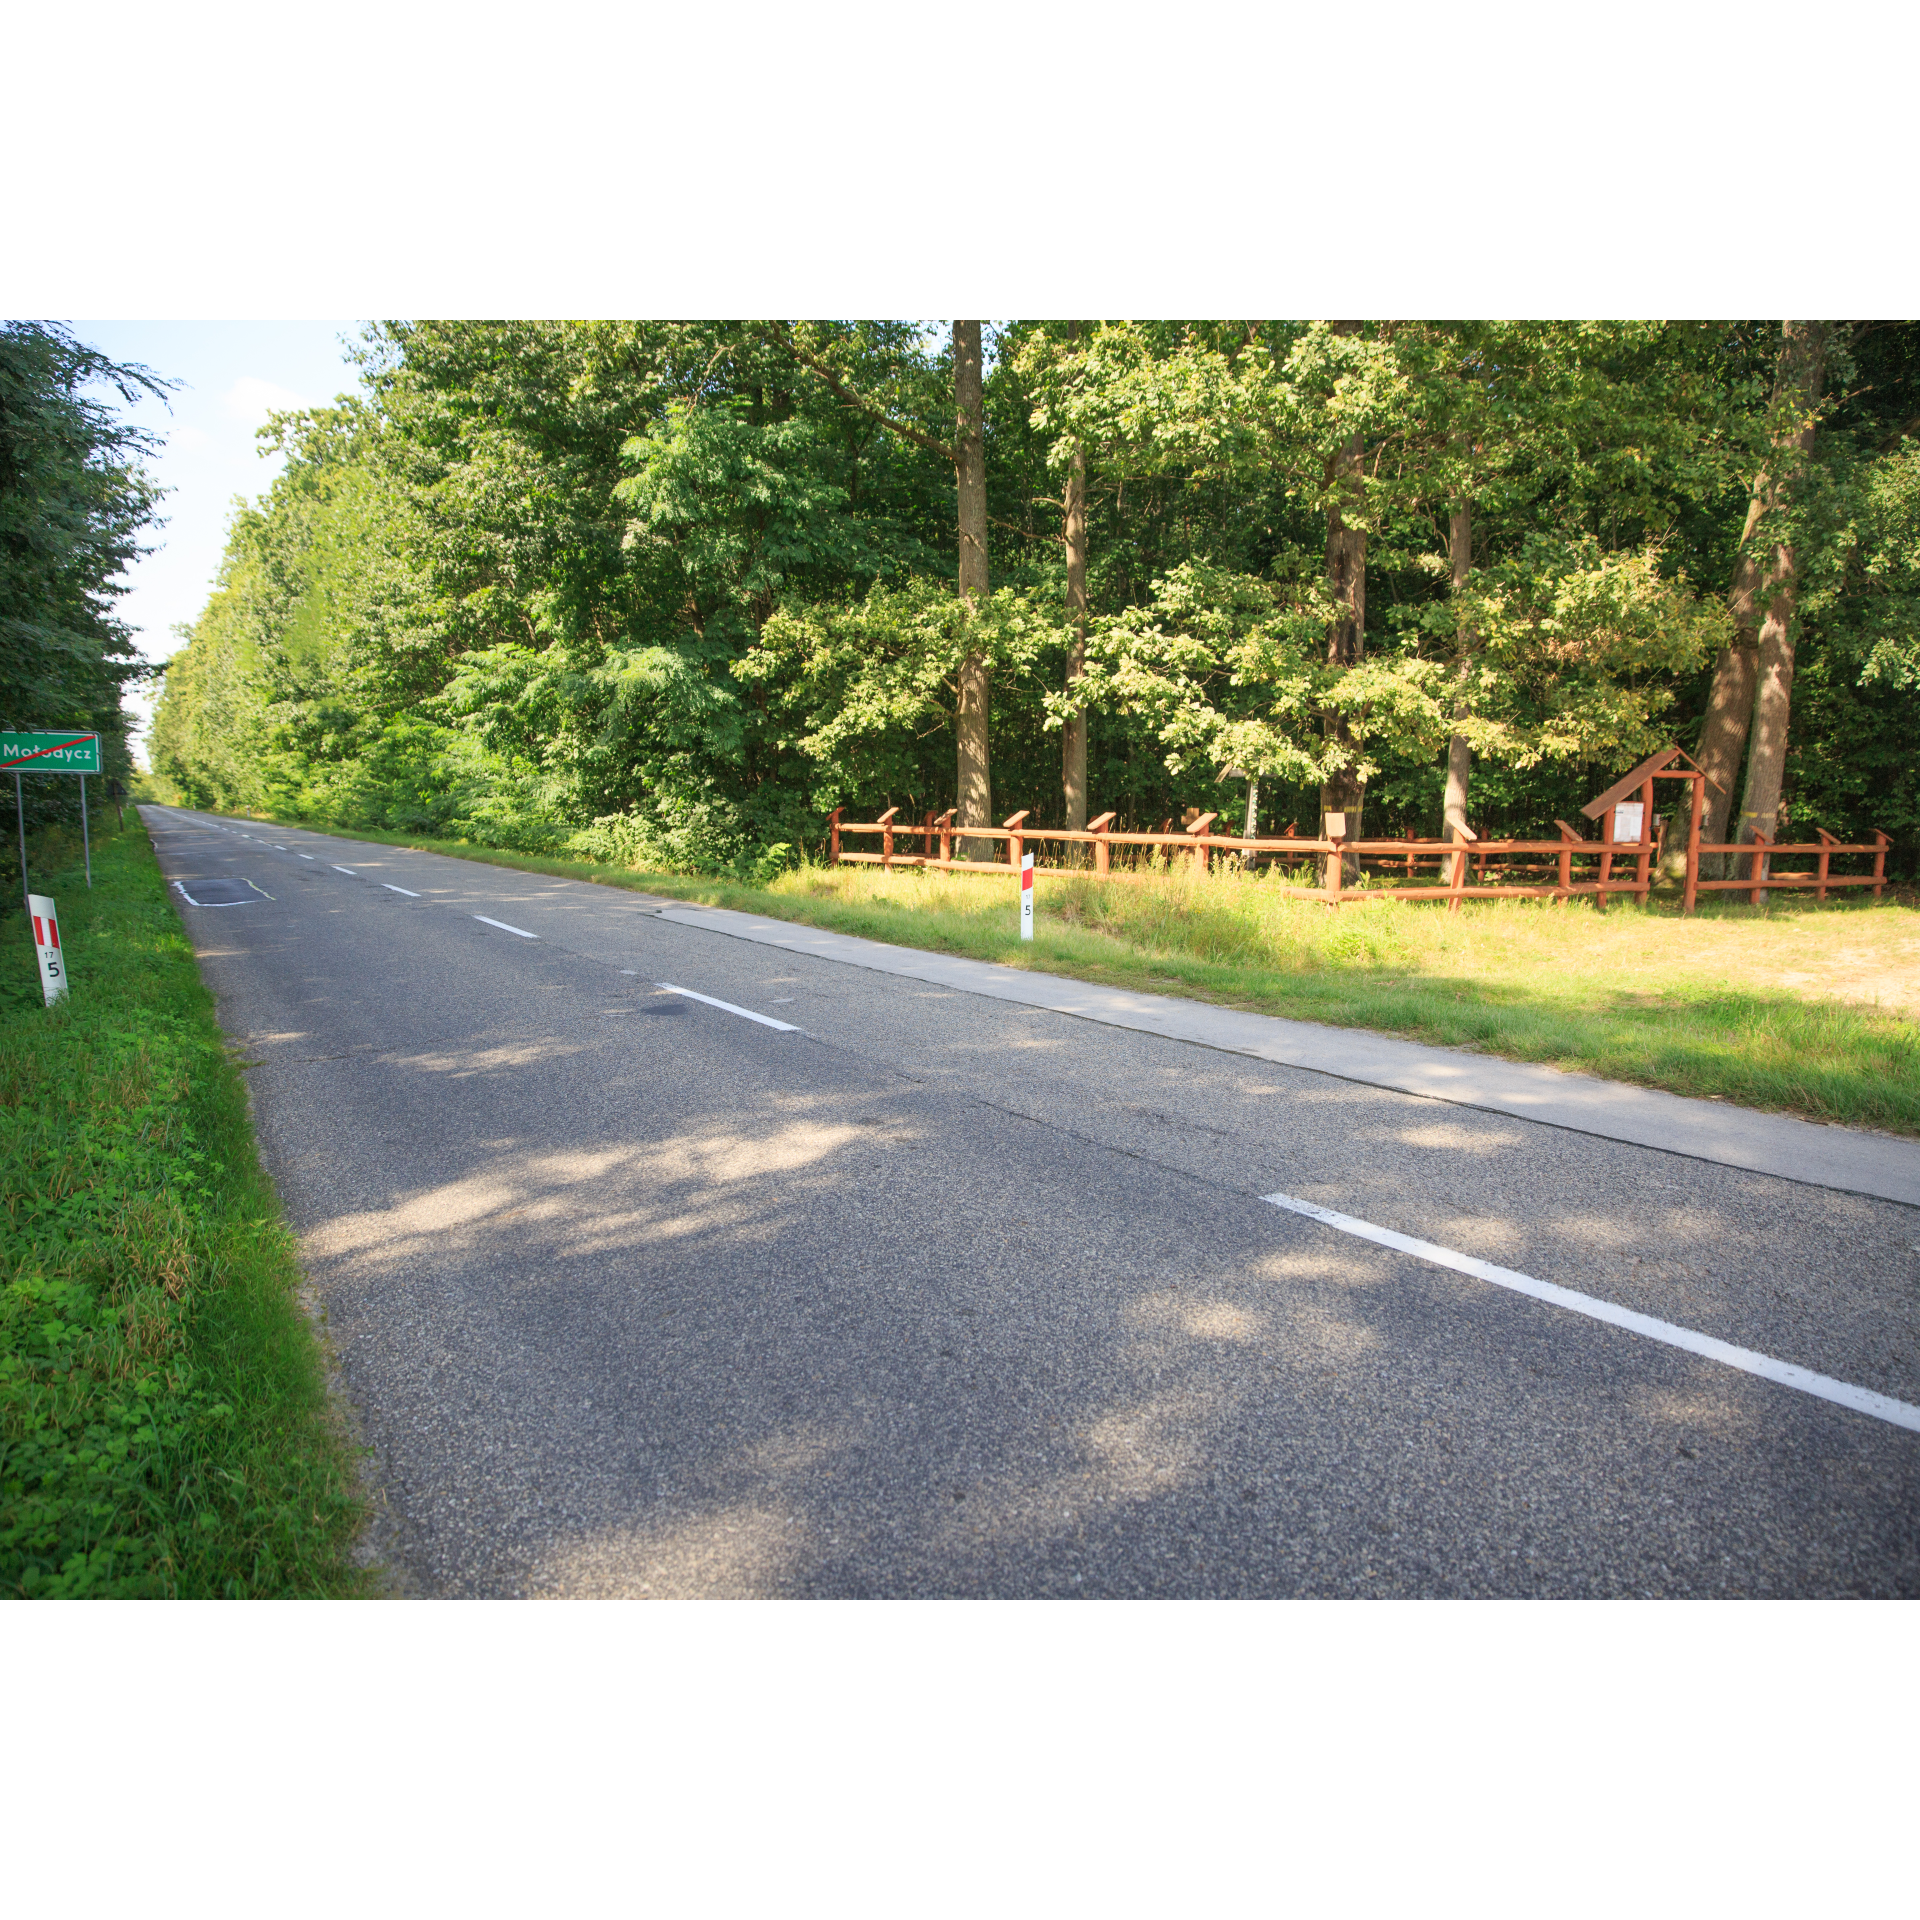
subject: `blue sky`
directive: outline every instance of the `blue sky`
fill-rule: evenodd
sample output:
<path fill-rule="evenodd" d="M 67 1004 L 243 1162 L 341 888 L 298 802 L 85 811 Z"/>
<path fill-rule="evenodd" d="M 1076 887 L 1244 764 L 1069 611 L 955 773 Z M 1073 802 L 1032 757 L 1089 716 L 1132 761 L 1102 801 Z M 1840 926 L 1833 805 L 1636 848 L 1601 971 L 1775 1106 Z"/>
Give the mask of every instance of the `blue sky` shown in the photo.
<path fill-rule="evenodd" d="M 121 613 L 136 630 L 143 655 L 156 660 L 168 658 L 180 644 L 172 629 L 198 618 L 221 559 L 234 498 L 254 498 L 270 486 L 282 462 L 260 457 L 254 432 L 271 410 L 324 403 L 358 383 L 347 353 L 360 324 L 349 320 L 279 321 L 105 321 L 77 319 L 69 322 L 76 337 L 120 363 L 137 362 L 180 384 L 167 405 L 151 399 L 130 410 L 131 417 L 166 442 L 150 467 L 170 493 L 162 508 L 168 524 L 148 538 L 155 549 L 131 568 Z M 143 726 L 149 700 L 136 694 L 127 701 Z"/>

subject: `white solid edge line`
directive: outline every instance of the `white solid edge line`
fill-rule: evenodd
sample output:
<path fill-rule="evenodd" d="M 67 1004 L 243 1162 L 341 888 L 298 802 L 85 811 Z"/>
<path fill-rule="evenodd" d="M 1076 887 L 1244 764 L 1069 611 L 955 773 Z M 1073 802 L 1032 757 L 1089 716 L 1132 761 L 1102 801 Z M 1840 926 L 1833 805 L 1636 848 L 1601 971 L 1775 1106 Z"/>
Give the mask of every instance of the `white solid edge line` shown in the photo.
<path fill-rule="evenodd" d="M 189 904 L 200 905 L 187 891 L 183 883 L 177 880 L 173 884 L 175 888 Z"/>
<path fill-rule="evenodd" d="M 339 871 L 352 877 L 358 877 L 356 871 L 334 863 L 330 863 L 335 871 Z"/>
<path fill-rule="evenodd" d="M 416 898 L 421 896 L 412 890 L 406 889 L 391 883 L 379 883 L 385 888 L 407 896 Z"/>
<path fill-rule="evenodd" d="M 771 1017 L 670 983 L 656 982 L 658 989 L 694 1000 L 782 1032 L 799 1032 L 798 1027 Z"/>
<path fill-rule="evenodd" d="M 471 916 L 486 924 L 527 939 L 537 939 L 537 935 L 525 930 L 480 914 Z"/>
<path fill-rule="evenodd" d="M 1920 1407 L 1902 1401 L 1549 1282 L 1283 1194 L 1262 1196 L 1270 1204 L 1389 1248 L 1744 1371 L 1912 1431 L 1920 1432 Z"/>

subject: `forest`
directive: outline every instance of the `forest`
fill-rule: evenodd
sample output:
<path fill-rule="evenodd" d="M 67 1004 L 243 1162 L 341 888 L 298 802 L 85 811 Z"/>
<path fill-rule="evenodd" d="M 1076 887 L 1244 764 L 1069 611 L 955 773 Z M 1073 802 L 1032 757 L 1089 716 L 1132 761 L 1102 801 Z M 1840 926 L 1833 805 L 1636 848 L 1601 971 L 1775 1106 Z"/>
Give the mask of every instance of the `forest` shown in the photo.
<path fill-rule="evenodd" d="M 1351 833 L 1542 833 L 1647 754 L 1677 742 L 1710 774 L 1703 839 L 1885 829 L 1906 877 L 1920 854 L 1920 322 L 855 322 L 392 321 L 364 330 L 356 391 L 265 429 L 286 466 L 262 499 L 237 505 L 220 577 L 167 670 L 150 743 L 151 768 L 187 802 L 703 873 L 763 873 L 818 845 L 834 807 L 1074 826 L 1111 809 L 1131 828 L 1201 809 L 1275 833 L 1344 811 Z M 72 717 L 99 708 L 76 682 Z"/>
<path fill-rule="evenodd" d="M 0 727 L 21 731 L 69 727 L 101 734 L 108 785 L 121 793 L 131 768 L 123 696 L 147 671 L 118 607 L 127 569 L 158 519 L 161 495 L 143 463 L 156 449 L 150 436 L 126 424 L 115 407 L 167 387 L 147 369 L 119 367 L 56 324 L 0 322 Z M 80 781 L 42 778 L 24 783 L 29 824 L 36 829 L 78 822 Z M 17 858 L 0 849 L 0 871 L 17 875 Z M 3 802 L 10 827 L 14 810 L 13 784 L 8 781 Z"/>

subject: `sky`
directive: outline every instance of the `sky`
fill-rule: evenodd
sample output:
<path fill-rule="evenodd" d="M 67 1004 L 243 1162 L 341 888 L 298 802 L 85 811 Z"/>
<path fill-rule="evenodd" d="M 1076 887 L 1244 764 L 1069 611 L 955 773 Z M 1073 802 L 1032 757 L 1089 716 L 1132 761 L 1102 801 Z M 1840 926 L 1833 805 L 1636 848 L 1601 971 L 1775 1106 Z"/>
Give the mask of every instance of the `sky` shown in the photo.
<path fill-rule="evenodd" d="M 130 567 L 120 608 L 147 659 L 165 660 L 182 644 L 173 629 L 198 619 L 223 555 L 227 526 L 236 495 L 253 499 L 268 489 L 283 463 L 280 457 L 262 458 L 254 435 L 270 411 L 325 403 L 358 384 L 347 350 L 358 339 L 359 323 L 346 320 L 281 321 L 69 321 L 75 337 L 120 363 L 137 362 L 179 385 L 166 404 L 150 398 L 129 410 L 114 397 L 115 410 L 164 439 L 164 448 L 148 465 L 169 493 L 161 508 L 166 524 L 146 536 L 153 550 Z M 152 692 L 137 689 L 127 697 L 138 746 L 152 702 Z"/>

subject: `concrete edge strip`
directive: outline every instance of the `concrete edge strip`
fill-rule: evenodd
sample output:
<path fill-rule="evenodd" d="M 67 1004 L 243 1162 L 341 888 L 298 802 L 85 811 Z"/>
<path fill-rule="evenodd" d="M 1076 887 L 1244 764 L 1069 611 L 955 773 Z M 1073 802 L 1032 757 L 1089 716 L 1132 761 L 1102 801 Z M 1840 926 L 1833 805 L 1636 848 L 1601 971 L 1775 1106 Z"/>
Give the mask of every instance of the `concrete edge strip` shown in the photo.
<path fill-rule="evenodd" d="M 1174 998 L 1099 987 L 1067 978 L 874 941 L 721 909 L 668 907 L 655 917 L 705 931 L 1263 1060 L 1284 1066 L 1827 1189 L 1920 1207 L 1920 1145 L 1532 1065 L 1455 1052 L 1359 1030 L 1332 1028 Z"/>
<path fill-rule="evenodd" d="M 1910 1431 L 1920 1432 L 1920 1407 L 1632 1310 L 1288 1195 L 1276 1193 L 1262 1196 L 1266 1203 L 1432 1264 L 1588 1317 L 1862 1413 Z"/>

